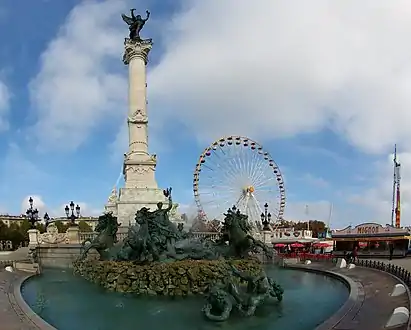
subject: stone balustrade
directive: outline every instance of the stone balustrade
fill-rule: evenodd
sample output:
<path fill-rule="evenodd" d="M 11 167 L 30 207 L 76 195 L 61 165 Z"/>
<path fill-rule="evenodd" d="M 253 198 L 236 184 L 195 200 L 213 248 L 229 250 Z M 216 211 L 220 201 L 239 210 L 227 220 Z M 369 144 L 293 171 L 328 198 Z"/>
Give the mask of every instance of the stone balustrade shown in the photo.
<path fill-rule="evenodd" d="M 38 229 L 32 229 L 28 230 L 29 240 L 29 249 L 40 245 L 50 245 L 79 244 L 81 243 L 80 238 L 80 231 L 78 227 L 69 227 L 65 233 L 59 233 L 57 228 L 55 224 L 53 223 L 48 225 L 46 232 L 41 234 Z"/>

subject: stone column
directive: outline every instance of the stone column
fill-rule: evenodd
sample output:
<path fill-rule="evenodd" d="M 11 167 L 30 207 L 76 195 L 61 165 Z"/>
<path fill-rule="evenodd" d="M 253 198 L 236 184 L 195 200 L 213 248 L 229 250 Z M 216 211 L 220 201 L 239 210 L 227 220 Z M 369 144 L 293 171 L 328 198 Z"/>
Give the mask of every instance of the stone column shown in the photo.
<path fill-rule="evenodd" d="M 68 239 L 70 244 L 80 244 L 80 230 L 78 226 L 72 226 L 74 227 L 69 227 L 66 232 L 67 236 Z"/>
<path fill-rule="evenodd" d="M 123 57 L 123 61 L 129 68 L 129 105 L 128 114 L 129 150 L 125 155 L 123 172 L 125 177 L 125 188 L 158 188 L 155 178 L 156 156 L 148 154 L 148 131 L 147 98 L 146 67 L 148 60 L 148 55 L 152 47 L 152 43 L 151 39 L 145 40 L 133 40 L 126 38 L 124 43 L 125 47 L 125 52 Z"/>
<path fill-rule="evenodd" d="M 272 232 L 270 231 L 265 230 L 261 233 L 263 233 L 263 242 L 268 245 L 270 245 L 271 248 L 272 246 Z"/>
<path fill-rule="evenodd" d="M 34 247 L 38 245 L 38 235 L 41 233 L 36 229 L 30 229 L 28 230 L 29 242 L 29 248 Z"/>

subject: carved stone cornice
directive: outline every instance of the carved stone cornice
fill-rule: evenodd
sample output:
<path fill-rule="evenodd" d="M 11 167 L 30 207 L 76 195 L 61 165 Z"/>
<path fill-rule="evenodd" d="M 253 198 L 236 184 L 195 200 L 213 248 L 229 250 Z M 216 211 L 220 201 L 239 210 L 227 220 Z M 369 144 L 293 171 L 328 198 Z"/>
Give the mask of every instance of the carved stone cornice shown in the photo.
<path fill-rule="evenodd" d="M 136 109 L 131 116 L 128 116 L 128 123 L 139 124 L 147 124 L 148 122 L 148 118 L 146 114 L 144 113 L 143 109 Z"/>
<path fill-rule="evenodd" d="M 138 151 L 131 150 L 130 152 L 124 154 L 124 164 L 127 165 L 136 165 L 153 166 L 155 167 L 157 163 L 157 158 L 156 154 L 148 155 L 150 154 L 143 155 Z"/>
<path fill-rule="evenodd" d="M 149 63 L 148 62 L 148 55 L 152 47 L 153 43 L 152 44 L 152 39 L 140 40 L 134 40 L 127 38 L 126 37 L 124 43 L 125 49 L 125 51 L 123 57 L 123 64 L 128 65 L 133 58 L 140 58 L 144 60 L 145 64 Z"/>

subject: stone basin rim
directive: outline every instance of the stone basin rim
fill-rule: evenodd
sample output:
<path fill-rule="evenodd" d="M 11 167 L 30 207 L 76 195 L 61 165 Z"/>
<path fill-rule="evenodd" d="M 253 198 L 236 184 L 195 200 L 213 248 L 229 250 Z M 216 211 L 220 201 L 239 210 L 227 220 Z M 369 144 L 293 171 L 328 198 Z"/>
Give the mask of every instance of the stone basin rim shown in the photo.
<path fill-rule="evenodd" d="M 330 270 L 323 269 L 311 268 L 303 266 L 291 265 L 287 265 L 285 268 L 303 271 L 314 273 L 321 274 L 331 277 L 338 280 L 344 284 L 349 291 L 349 295 L 346 301 L 338 310 L 322 323 L 313 330 L 327 330 L 332 329 L 355 307 L 357 302 L 360 298 L 359 290 L 358 286 L 354 280 L 347 276 Z"/>
<path fill-rule="evenodd" d="M 350 292 L 347 300 L 340 309 L 321 324 L 313 330 L 326 330 L 330 329 L 342 319 L 354 306 L 358 298 L 358 287 L 352 279 L 344 275 L 328 270 L 315 269 L 289 265 L 285 268 L 302 271 L 322 274 L 337 279 L 346 285 Z M 14 284 L 13 293 L 17 304 L 28 319 L 40 330 L 58 330 L 33 311 L 23 298 L 21 290 L 25 282 L 31 278 L 40 275 L 38 274 L 28 274 L 24 273 Z"/>
<path fill-rule="evenodd" d="M 32 274 L 24 274 L 24 275 L 18 278 L 14 285 L 13 292 L 15 299 L 17 304 L 25 315 L 38 329 L 43 330 L 59 330 L 54 327 L 46 321 L 33 311 L 23 298 L 21 290 L 24 283 L 29 279 L 33 277 L 39 275 L 34 273 Z"/>

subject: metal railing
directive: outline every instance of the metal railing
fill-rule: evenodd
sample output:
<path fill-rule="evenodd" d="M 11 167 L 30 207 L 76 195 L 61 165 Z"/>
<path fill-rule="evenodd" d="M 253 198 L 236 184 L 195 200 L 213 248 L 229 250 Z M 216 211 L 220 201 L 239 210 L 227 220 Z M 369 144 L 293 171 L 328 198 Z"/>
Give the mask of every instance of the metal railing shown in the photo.
<path fill-rule="evenodd" d="M 98 234 L 97 232 L 80 232 L 79 234 L 80 242 L 83 242 L 87 240 L 91 240 L 90 241 L 94 239 Z"/>
<path fill-rule="evenodd" d="M 211 240 L 215 240 L 220 239 L 221 235 L 220 233 L 212 232 L 193 232 L 192 234 L 194 238 L 199 239 L 204 239 L 206 238 Z M 99 234 L 96 232 L 80 232 L 79 237 L 80 235 L 80 242 L 83 242 L 87 240 L 92 240 Z M 126 231 L 121 233 L 117 233 L 117 237 L 118 241 L 122 241 L 127 235 Z"/>
<path fill-rule="evenodd" d="M 198 239 L 209 239 L 214 241 L 219 239 L 221 237 L 221 233 L 215 232 L 192 232 L 192 237 Z"/>
<path fill-rule="evenodd" d="M 366 259 L 360 259 L 353 262 L 357 266 L 369 268 L 383 271 L 391 274 L 397 277 L 403 281 L 407 286 L 411 288 L 411 272 L 405 268 L 400 266 L 389 263 L 385 263 L 381 261 L 378 261 Z M 330 258 L 316 259 L 314 261 L 330 261 L 333 263 L 337 263 L 338 259 L 337 256 L 331 256 Z M 307 258 L 305 259 L 314 260 L 311 258 Z"/>
<path fill-rule="evenodd" d="M 404 268 L 390 263 L 385 263 L 381 261 L 369 260 L 365 260 L 361 259 L 356 261 L 355 264 L 359 266 L 364 267 L 371 268 L 387 272 L 399 278 L 409 287 L 411 286 L 411 272 Z"/>
<path fill-rule="evenodd" d="M 87 240 L 92 240 L 99 234 L 96 232 L 82 232 L 79 234 L 80 238 L 80 242 L 83 242 Z M 121 241 L 126 237 L 127 233 L 117 233 L 117 240 L 120 241 Z"/>

